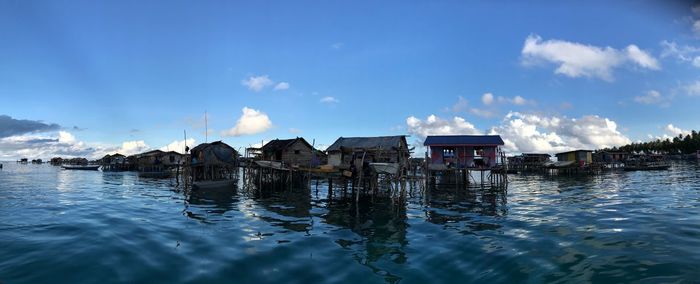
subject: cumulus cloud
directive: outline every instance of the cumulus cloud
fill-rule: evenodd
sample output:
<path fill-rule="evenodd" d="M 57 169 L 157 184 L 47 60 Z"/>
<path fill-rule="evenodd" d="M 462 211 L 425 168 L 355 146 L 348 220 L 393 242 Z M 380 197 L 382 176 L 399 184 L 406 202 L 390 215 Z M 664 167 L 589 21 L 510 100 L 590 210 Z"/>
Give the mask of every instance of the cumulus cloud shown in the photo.
<path fill-rule="evenodd" d="M 534 65 L 543 62 L 548 62 L 559 66 L 555 69 L 555 73 L 573 78 L 582 77 L 598 78 L 608 81 L 615 80 L 612 73 L 613 69 L 621 66 L 626 63 L 630 63 L 643 68 L 654 70 L 661 69 L 658 61 L 652 56 L 635 45 L 629 45 L 624 49 L 620 50 L 609 47 L 600 47 L 556 39 L 544 40 L 539 35 L 530 35 L 526 39 L 521 52 L 523 65 Z"/>
<path fill-rule="evenodd" d="M 671 137 L 676 137 L 679 135 L 686 135 L 690 133 L 691 131 L 682 129 L 673 125 L 674 124 L 668 124 L 664 129 L 665 132 L 669 134 L 670 134 Z"/>
<path fill-rule="evenodd" d="M 253 108 L 244 107 L 242 110 L 242 114 L 234 127 L 228 130 L 222 132 L 222 136 L 234 136 L 251 135 L 261 133 L 266 131 L 272 127 L 272 123 L 268 115 L 258 110 L 252 109 Z"/>
<path fill-rule="evenodd" d="M 289 133 L 294 134 L 300 134 L 302 131 L 300 129 L 296 128 L 290 128 L 288 129 Z"/>
<path fill-rule="evenodd" d="M 618 146 L 629 144 L 631 140 L 617 130 L 617 125 L 614 121 L 594 115 L 583 116 L 579 119 L 554 116 L 541 116 L 534 114 L 524 114 L 516 112 L 510 112 L 504 119 L 500 125 L 491 129 L 490 134 L 501 134 L 506 144 L 506 150 L 514 152 L 543 152 L 550 153 L 575 149 L 594 149 Z"/>
<path fill-rule="evenodd" d="M 321 104 L 322 103 L 325 103 L 330 104 L 339 103 L 339 100 L 334 97 L 330 96 L 326 96 L 320 99 Z"/>
<path fill-rule="evenodd" d="M 196 140 L 193 138 L 189 138 L 186 140 L 176 140 L 163 147 L 159 148 L 159 150 L 164 151 L 174 151 L 183 154 L 185 154 L 185 146 L 192 148 L 195 146 Z"/>
<path fill-rule="evenodd" d="M 440 118 L 434 115 L 430 115 L 424 120 L 422 120 L 413 116 L 408 117 L 406 121 L 408 133 L 418 137 L 423 138 L 429 135 L 455 135 L 459 134 L 463 135 L 472 134 L 481 134 L 481 132 L 472 124 L 466 121 L 464 118 L 456 116 L 449 120 Z"/>
<path fill-rule="evenodd" d="M 491 128 L 487 134 L 501 135 L 505 143 L 504 147 L 507 152 L 537 152 L 552 153 L 577 149 L 596 149 L 630 144 L 630 140 L 618 130 L 617 125 L 614 121 L 594 115 L 590 115 L 577 118 L 571 118 L 555 116 L 542 116 L 534 114 L 525 114 L 517 112 L 509 112 L 498 125 Z M 412 116 L 408 117 L 406 121 L 408 132 L 419 139 L 423 139 L 429 135 L 464 135 L 483 134 L 474 125 L 459 117 L 455 117 L 451 120 L 443 119 L 431 114 L 427 119 L 422 120 Z"/>
<path fill-rule="evenodd" d="M 274 82 L 267 76 L 269 75 L 264 75 L 260 76 L 252 76 L 248 78 L 241 81 L 242 85 L 246 86 L 249 89 L 255 92 L 259 92 L 265 88 L 274 84 Z"/>
<path fill-rule="evenodd" d="M 106 151 L 108 155 L 109 154 L 119 153 L 126 156 L 142 153 L 151 150 L 150 146 L 142 140 L 136 140 L 134 141 L 124 141 L 121 146 L 115 149 L 113 148 Z"/>
<path fill-rule="evenodd" d="M 31 133 L 36 133 L 54 131 L 61 129 L 59 125 L 54 123 L 48 124 L 41 121 L 33 120 L 19 119 L 15 119 L 7 115 L 0 115 L 0 138 Z"/>
<path fill-rule="evenodd" d="M 109 150 L 109 146 L 105 146 L 96 144 L 91 144 L 80 141 L 71 133 L 65 131 L 53 132 L 55 133 L 41 135 L 27 134 L 0 138 L 0 160 L 6 159 L 10 160 L 22 158 L 28 158 L 32 159 L 36 158 L 47 159 L 54 156 L 95 158 L 105 152 Z"/>
<path fill-rule="evenodd" d="M 277 91 L 282 90 L 286 90 L 290 88 L 290 84 L 286 82 L 281 82 L 277 84 L 276 84 L 273 90 Z"/>

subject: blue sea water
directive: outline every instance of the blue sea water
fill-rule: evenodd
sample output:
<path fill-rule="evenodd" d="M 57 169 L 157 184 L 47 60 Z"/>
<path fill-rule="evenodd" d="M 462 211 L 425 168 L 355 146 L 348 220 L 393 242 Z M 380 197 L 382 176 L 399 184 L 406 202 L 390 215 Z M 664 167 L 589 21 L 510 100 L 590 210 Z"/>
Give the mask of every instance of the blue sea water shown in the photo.
<path fill-rule="evenodd" d="M 0 174 L 0 283 L 398 283 L 483 282 L 488 283 L 541 282 L 695 282 L 700 280 L 700 168 L 697 163 L 675 163 L 670 171 L 630 172 L 615 171 L 592 177 L 551 177 L 536 175 L 511 175 L 508 189 L 474 187 L 467 189 L 445 188 L 426 190 L 414 186 L 403 202 L 384 197 L 363 198 L 357 204 L 338 189 L 329 201 L 325 182 L 291 190 L 252 190 L 242 185 L 236 190 L 211 193 L 191 193 L 183 190 L 171 179 L 144 179 L 131 172 L 70 171 L 47 165 L 23 165 L 5 162 Z"/>

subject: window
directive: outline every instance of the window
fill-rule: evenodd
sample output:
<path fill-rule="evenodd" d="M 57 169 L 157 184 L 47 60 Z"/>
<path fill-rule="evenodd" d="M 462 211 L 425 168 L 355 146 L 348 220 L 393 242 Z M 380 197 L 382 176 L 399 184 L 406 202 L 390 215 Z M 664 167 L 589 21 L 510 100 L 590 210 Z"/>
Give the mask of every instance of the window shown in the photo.
<path fill-rule="evenodd" d="M 171 163 L 175 162 L 175 157 L 171 155 L 169 158 L 170 158 L 170 161 Z"/>
<path fill-rule="evenodd" d="M 300 154 L 300 150 L 294 150 L 294 154 L 296 155 Z"/>
<path fill-rule="evenodd" d="M 443 148 L 443 157 L 454 157 L 455 153 L 454 154 L 454 149 L 449 148 L 445 148 L 444 150 Z"/>

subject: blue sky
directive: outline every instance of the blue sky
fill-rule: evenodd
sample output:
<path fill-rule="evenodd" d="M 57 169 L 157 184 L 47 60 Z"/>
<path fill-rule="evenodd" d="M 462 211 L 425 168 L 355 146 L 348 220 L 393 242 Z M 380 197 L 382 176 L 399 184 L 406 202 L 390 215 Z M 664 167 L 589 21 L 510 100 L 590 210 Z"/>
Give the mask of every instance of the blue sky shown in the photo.
<path fill-rule="evenodd" d="M 163 147 L 182 138 L 184 129 L 195 142 L 205 142 L 202 115 L 208 113 L 209 141 L 221 139 L 236 147 L 244 147 L 264 140 L 302 136 L 323 146 L 332 143 L 337 137 L 409 134 L 415 142 L 430 134 L 498 133 L 507 138 L 507 150 L 552 152 L 572 148 L 593 148 L 684 133 L 698 128 L 700 97 L 700 11 L 689 2 L 649 1 L 592 1 L 582 2 L 430 1 L 363 2 L 335 1 L 153 1 L 147 4 L 142 1 L 1 1 L 0 6 L 0 115 L 9 116 L 8 125 L 24 120 L 59 126 L 25 131 L 10 131 L 0 139 L 0 158 L 80 154 L 93 156 L 116 151 L 134 151 Z M 55 140 L 45 143 L 30 143 L 38 139 Z M 525 48 L 529 39 L 532 49 Z"/>

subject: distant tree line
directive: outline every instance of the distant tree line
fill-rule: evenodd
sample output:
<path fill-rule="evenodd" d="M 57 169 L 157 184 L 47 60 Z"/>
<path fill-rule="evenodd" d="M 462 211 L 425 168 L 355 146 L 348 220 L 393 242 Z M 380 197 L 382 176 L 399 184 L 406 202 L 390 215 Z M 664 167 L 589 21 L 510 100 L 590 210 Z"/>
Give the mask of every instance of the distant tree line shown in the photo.
<path fill-rule="evenodd" d="M 661 139 L 657 139 L 649 142 L 633 143 L 623 146 L 610 149 L 603 149 L 606 150 L 632 152 L 658 153 L 681 154 L 689 154 L 694 153 L 698 150 L 700 150 L 700 134 L 694 130 L 689 134 L 685 135 L 681 134 L 673 138 Z"/>

